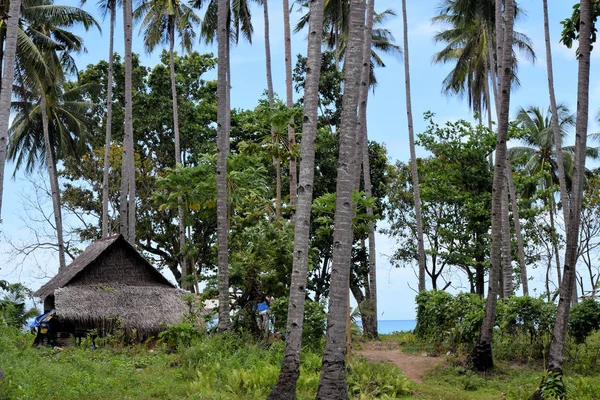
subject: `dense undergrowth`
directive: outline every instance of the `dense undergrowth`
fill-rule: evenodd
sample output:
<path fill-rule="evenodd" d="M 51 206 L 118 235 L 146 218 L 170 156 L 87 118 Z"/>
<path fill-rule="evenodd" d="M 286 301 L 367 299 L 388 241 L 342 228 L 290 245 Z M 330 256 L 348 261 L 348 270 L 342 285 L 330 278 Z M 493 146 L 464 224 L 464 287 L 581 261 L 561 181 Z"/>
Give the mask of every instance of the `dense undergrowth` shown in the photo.
<path fill-rule="evenodd" d="M 14 328 L 0 327 L 0 365 L 6 378 L 0 382 L 0 399 L 78 399 L 235 399 L 239 400 L 264 399 L 277 380 L 284 344 L 280 341 L 269 344 L 256 342 L 247 337 L 234 334 L 198 336 L 188 344 L 180 344 L 174 352 L 166 343 L 150 345 L 122 346 L 114 343 L 100 343 L 97 349 L 92 350 L 89 342 L 62 349 L 32 348 L 33 337 Z M 352 399 L 397 398 L 410 393 L 410 383 L 393 365 L 375 364 L 359 359 L 353 359 L 348 368 L 348 388 Z M 298 382 L 298 399 L 314 399 L 317 389 L 322 359 L 319 353 L 307 351 L 302 353 L 301 377 Z"/>

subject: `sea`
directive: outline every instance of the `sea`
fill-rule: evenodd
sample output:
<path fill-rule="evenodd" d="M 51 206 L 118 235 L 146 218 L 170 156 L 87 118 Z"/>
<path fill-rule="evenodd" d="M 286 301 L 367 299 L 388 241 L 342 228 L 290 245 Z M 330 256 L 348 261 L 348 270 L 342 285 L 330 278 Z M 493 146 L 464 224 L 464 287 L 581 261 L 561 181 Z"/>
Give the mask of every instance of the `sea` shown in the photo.
<path fill-rule="evenodd" d="M 381 334 L 389 334 L 394 332 L 411 331 L 415 329 L 416 325 L 416 320 L 378 320 L 378 332 Z M 360 321 L 358 321 L 358 325 L 361 325 Z"/>

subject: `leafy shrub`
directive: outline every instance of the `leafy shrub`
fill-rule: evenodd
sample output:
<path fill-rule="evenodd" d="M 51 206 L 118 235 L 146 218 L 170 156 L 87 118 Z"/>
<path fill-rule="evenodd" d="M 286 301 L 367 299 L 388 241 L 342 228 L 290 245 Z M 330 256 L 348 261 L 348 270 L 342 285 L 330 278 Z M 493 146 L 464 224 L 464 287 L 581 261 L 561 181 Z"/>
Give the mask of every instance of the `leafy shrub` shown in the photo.
<path fill-rule="evenodd" d="M 200 337 L 201 333 L 200 329 L 188 322 L 183 322 L 181 323 L 169 325 L 166 330 L 162 331 L 159 335 L 159 338 L 166 342 L 168 346 L 180 348 L 189 347 L 194 339 Z"/>
<path fill-rule="evenodd" d="M 325 330 L 326 314 L 322 303 L 306 300 L 304 316 L 302 341 L 305 346 L 307 345 L 314 349 L 320 348 Z M 277 299 L 271 303 L 271 313 L 274 319 L 273 324 L 275 331 L 282 332 L 286 332 L 286 328 L 288 307 L 288 297 L 283 297 Z"/>
<path fill-rule="evenodd" d="M 585 299 L 574 305 L 571 309 L 568 327 L 568 330 L 571 336 L 575 339 L 576 343 L 583 343 L 592 332 L 600 329 L 600 303 L 593 299 Z"/>
<path fill-rule="evenodd" d="M 514 336 L 521 334 L 528 334 L 530 338 L 531 343 L 535 342 L 536 337 L 542 334 L 548 334 L 552 331 L 555 319 L 556 307 L 554 303 L 548 303 L 543 300 L 526 296 L 520 297 L 514 296 L 501 303 L 504 307 L 498 307 L 498 311 L 496 315 L 498 325 L 503 333 L 510 334 Z"/>

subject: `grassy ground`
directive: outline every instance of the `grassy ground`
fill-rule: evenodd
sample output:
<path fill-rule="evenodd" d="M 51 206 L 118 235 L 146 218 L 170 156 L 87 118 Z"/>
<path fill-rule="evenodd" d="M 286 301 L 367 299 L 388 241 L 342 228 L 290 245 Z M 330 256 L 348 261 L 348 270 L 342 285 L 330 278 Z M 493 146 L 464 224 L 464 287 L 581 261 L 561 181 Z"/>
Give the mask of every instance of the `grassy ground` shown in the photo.
<path fill-rule="evenodd" d="M 271 345 L 254 343 L 250 340 L 232 335 L 217 335 L 200 339 L 174 353 L 170 353 L 164 345 L 150 349 L 146 346 L 119 347 L 110 345 L 93 350 L 87 345 L 63 349 L 31 348 L 32 336 L 0 327 L 0 367 L 4 370 L 5 380 L 0 382 L 0 399 L 62 399 L 66 400 L 109 399 L 264 399 L 277 378 L 283 347 L 281 341 Z M 348 386 L 352 399 L 388 398 L 417 399 L 480 400 L 505 398 L 510 399 L 528 399 L 539 383 L 543 372 L 540 368 L 507 362 L 497 362 L 495 371 L 487 374 L 474 373 L 461 366 L 459 360 L 450 358 L 444 367 L 437 368 L 425 377 L 423 385 L 407 381 L 395 367 L 384 363 L 376 364 L 353 358 L 348 368 Z M 582 368 L 580 364 L 570 366 L 566 372 L 566 382 L 570 399 L 600 399 L 600 373 L 595 366 Z M 319 353 L 304 352 L 302 356 L 301 378 L 298 383 L 298 399 L 314 399 L 318 383 L 321 363 Z M 402 342 L 406 352 L 423 350 L 408 336 L 403 337 L 383 337 L 383 340 Z"/>

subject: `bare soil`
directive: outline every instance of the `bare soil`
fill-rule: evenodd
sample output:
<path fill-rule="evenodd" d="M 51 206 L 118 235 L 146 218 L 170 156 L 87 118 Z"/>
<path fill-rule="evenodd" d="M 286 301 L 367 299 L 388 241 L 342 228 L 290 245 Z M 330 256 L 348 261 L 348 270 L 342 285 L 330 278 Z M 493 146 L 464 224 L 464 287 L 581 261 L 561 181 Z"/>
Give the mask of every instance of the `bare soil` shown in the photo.
<path fill-rule="evenodd" d="M 432 357 L 426 354 L 404 354 L 396 343 L 372 342 L 361 343 L 362 349 L 356 350 L 356 354 L 362 356 L 371 361 L 392 363 L 399 368 L 406 377 L 414 382 L 422 384 L 422 378 L 426 375 L 428 371 L 432 369 L 437 365 L 443 364 L 445 360 L 441 357 Z"/>

